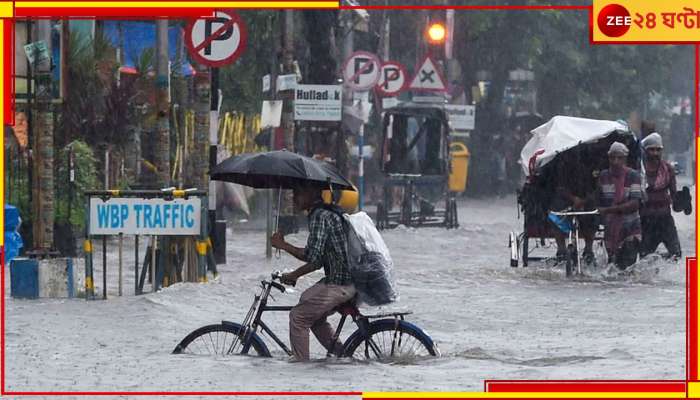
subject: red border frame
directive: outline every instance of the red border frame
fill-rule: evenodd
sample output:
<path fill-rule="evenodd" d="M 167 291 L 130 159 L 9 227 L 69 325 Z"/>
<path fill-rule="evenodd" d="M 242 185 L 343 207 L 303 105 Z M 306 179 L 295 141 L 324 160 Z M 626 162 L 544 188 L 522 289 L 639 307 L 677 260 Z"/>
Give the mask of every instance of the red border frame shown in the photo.
<path fill-rule="evenodd" d="M 6 18 L 5 22 L 28 17 L 38 18 L 71 15 L 70 19 L 117 19 L 121 18 L 138 19 L 152 19 L 158 16 L 169 17 L 196 17 L 212 14 L 214 7 L 192 8 L 146 8 L 100 9 L 90 8 L 88 0 L 85 8 L 52 7 L 48 8 L 24 8 L 15 10 L 15 18 Z M 0 274 L 0 285 L 3 295 L 0 301 L 0 395 L 30 395 L 59 396 L 70 395 L 81 396 L 122 395 L 141 396 L 164 395 L 184 396 L 195 395 L 290 395 L 306 396 L 323 395 L 329 396 L 361 395 L 361 392 L 210 392 L 204 391 L 192 392 L 174 391 L 131 392 L 127 391 L 103 392 L 55 392 L 45 391 L 29 392 L 5 391 L 5 287 L 4 248 L 0 245 L 0 262 L 4 265 Z M 536 390 L 545 392 L 581 390 L 585 392 L 606 391 L 621 391 L 621 386 L 634 385 L 640 385 L 645 389 L 663 392 L 674 391 L 687 386 L 685 381 L 504 381 L 486 380 L 484 390 L 511 392 L 518 388 L 528 387 L 528 391 Z M 687 381 L 698 381 L 698 295 L 697 290 L 698 280 L 697 259 L 687 259 L 686 310 Z M 340 9 L 446 9 L 469 10 L 589 10 L 589 20 L 593 18 L 593 9 L 591 5 L 571 6 L 410 6 L 341 6 Z M 14 30 L 11 23 L 4 26 L 4 62 L 7 67 L 3 78 L 5 86 L 5 105 L 3 110 L 6 122 L 14 123 L 14 78 L 14 65 L 12 61 L 14 54 Z M 698 82 L 700 63 L 700 45 L 696 42 L 593 42 L 592 37 L 592 26 L 589 22 L 589 42 L 594 45 L 599 44 L 675 44 L 682 45 L 695 44 L 695 122 L 696 154 L 697 152 L 697 134 L 700 129 Z M 641 392 L 637 386 L 631 392 Z M 696 235 L 698 223 L 696 216 Z M 175 2 L 188 0 L 170 0 Z"/>
<path fill-rule="evenodd" d="M 216 10 L 215 13 L 218 12 L 223 13 L 231 17 L 234 24 L 238 24 L 240 35 L 238 48 L 229 56 L 224 59 L 217 61 L 210 60 L 202 56 L 195 48 L 192 38 L 193 26 L 199 19 L 193 19 L 187 24 L 184 36 L 184 41 L 191 57 L 198 63 L 212 67 L 221 67 L 234 62 L 240 57 L 247 47 L 247 42 L 248 38 L 247 33 L 247 28 L 245 23 L 237 12 L 230 10 Z"/>
<path fill-rule="evenodd" d="M 698 336 L 698 295 L 697 291 L 698 283 L 697 259 L 689 259 L 687 263 L 686 276 L 686 357 L 687 361 L 686 370 L 686 377 L 687 381 L 698 381 L 698 348 L 697 344 Z"/>

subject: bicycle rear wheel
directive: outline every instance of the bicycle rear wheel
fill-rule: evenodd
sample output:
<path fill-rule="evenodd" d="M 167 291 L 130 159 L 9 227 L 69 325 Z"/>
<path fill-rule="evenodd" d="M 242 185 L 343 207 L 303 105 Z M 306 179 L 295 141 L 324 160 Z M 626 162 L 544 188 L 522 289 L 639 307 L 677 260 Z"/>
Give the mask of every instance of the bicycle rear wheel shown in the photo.
<path fill-rule="evenodd" d="M 173 351 L 173 354 L 216 355 L 228 355 L 241 353 L 243 349 L 241 334 L 242 329 L 241 325 L 236 323 L 227 322 L 220 324 L 208 325 L 197 329 L 186 336 L 176 347 Z M 260 337 L 254 333 L 250 339 L 251 344 L 247 354 L 252 355 L 266 357 L 270 357 L 271 355 L 267 347 Z"/>
<path fill-rule="evenodd" d="M 358 328 L 344 343 L 344 356 L 360 359 L 390 361 L 404 360 L 409 361 L 413 359 L 440 355 L 437 347 L 433 341 L 423 330 L 412 324 L 402 320 L 397 322 L 393 319 L 382 319 L 369 324 L 366 338 Z"/>

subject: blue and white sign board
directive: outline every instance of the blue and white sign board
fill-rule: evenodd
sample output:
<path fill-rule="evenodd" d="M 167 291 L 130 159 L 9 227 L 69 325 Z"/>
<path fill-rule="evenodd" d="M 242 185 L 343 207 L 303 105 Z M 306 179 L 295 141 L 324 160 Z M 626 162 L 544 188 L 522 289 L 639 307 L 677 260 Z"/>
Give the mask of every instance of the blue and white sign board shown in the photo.
<path fill-rule="evenodd" d="M 106 201 L 92 197 L 90 201 L 89 235 L 115 235 L 121 233 L 126 234 L 149 235 L 200 235 L 201 215 L 201 198 L 196 198 L 167 200 L 161 199 L 121 198 L 111 198 Z"/>

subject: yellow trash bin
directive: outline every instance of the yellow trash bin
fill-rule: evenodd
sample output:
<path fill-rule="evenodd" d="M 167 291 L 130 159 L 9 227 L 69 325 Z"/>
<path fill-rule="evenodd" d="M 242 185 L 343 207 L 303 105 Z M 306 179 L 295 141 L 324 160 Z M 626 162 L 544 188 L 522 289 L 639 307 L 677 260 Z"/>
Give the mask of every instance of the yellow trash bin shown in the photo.
<path fill-rule="evenodd" d="M 455 142 L 450 144 L 451 164 L 451 169 L 449 177 L 449 189 L 453 192 L 464 192 L 466 188 L 470 153 L 467 147 L 463 143 Z"/>

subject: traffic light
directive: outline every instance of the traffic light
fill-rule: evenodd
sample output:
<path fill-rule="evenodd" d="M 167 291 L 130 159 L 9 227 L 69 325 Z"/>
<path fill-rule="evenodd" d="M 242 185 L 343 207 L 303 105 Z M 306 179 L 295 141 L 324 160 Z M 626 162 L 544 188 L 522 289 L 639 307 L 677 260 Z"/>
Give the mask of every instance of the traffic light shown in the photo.
<path fill-rule="evenodd" d="M 425 50 L 426 48 L 428 54 L 437 59 L 443 59 L 445 53 L 444 48 L 446 43 L 448 32 L 444 17 L 440 14 L 436 13 L 428 17 L 424 30 Z"/>
<path fill-rule="evenodd" d="M 446 36 L 446 28 L 444 23 L 440 21 L 441 22 L 433 22 L 429 23 L 426 33 L 426 36 L 429 43 L 435 45 L 444 43 Z"/>

